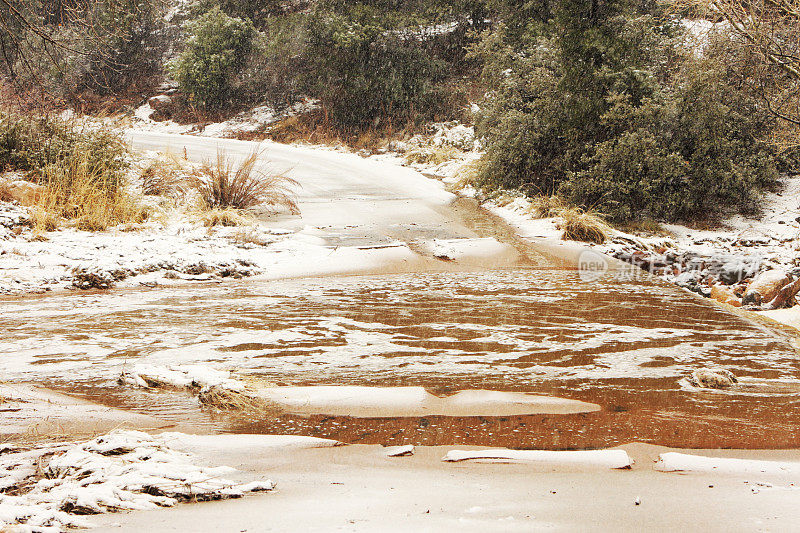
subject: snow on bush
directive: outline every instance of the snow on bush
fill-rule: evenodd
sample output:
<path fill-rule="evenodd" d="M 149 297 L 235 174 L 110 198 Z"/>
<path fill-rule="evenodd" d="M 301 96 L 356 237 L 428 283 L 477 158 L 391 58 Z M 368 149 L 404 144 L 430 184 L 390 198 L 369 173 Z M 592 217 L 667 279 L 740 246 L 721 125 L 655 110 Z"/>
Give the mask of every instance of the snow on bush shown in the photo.
<path fill-rule="evenodd" d="M 202 467 L 194 464 L 196 456 L 171 449 L 160 438 L 136 431 L 116 431 L 83 443 L 50 444 L 27 449 L 4 449 L 0 456 L 0 530 L 39 532 L 48 533 L 61 531 L 68 527 L 91 527 L 90 523 L 78 516 L 125 510 L 143 510 L 172 506 L 179 502 L 202 501 L 237 498 L 251 492 L 272 490 L 276 484 L 269 480 L 240 483 L 220 477 L 236 471 L 229 467 Z"/>

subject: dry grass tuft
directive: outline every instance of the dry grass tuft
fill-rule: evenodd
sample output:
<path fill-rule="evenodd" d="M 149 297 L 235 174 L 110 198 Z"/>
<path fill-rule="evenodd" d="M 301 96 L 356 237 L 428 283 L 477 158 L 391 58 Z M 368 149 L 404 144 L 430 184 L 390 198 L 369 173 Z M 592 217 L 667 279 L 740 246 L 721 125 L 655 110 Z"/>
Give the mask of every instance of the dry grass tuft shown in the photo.
<path fill-rule="evenodd" d="M 375 151 L 388 140 L 399 137 L 406 138 L 410 137 L 416 128 L 412 122 L 397 126 L 389 123 L 384 123 L 378 126 L 372 126 L 365 129 L 344 130 L 332 122 L 322 109 L 311 112 L 288 117 L 269 126 L 263 136 L 278 142 L 289 144 L 299 142 L 315 144 L 323 144 L 331 146 L 343 145 L 355 150 L 362 150 Z M 244 140 L 253 140 L 246 137 Z"/>
<path fill-rule="evenodd" d="M 273 242 L 265 238 L 261 233 L 252 229 L 246 230 L 242 229 L 239 230 L 231 237 L 233 241 L 239 244 L 251 244 L 259 246 L 265 246 Z"/>
<path fill-rule="evenodd" d="M 0 201 L 9 202 L 13 201 L 13 197 L 10 191 L 10 182 L 1 178 L 0 179 Z"/>
<path fill-rule="evenodd" d="M 561 227 L 563 234 L 562 239 L 601 244 L 607 240 L 613 229 L 596 213 L 585 211 L 579 208 L 570 207 L 561 209 L 558 215 L 563 219 Z"/>
<path fill-rule="evenodd" d="M 531 203 L 529 211 L 534 218 L 549 218 L 559 216 L 561 212 L 568 208 L 567 204 L 559 197 L 555 195 L 550 196 L 539 196 L 531 199 Z"/>
<path fill-rule="evenodd" d="M 185 193 L 188 188 L 187 171 L 187 162 L 171 153 L 166 153 L 159 156 L 145 168 L 141 175 L 142 185 L 142 191 L 144 195 L 164 196 L 168 196 Z"/>
<path fill-rule="evenodd" d="M 238 226 L 244 226 L 252 224 L 253 220 L 243 214 L 239 210 L 231 208 L 212 208 L 201 211 L 198 216 L 199 221 L 206 227 L 223 226 L 233 227 Z"/>
<path fill-rule="evenodd" d="M 61 225 L 62 221 L 61 217 L 40 207 L 35 207 L 30 215 L 30 224 L 34 231 L 37 233 L 54 231 Z"/>
<path fill-rule="evenodd" d="M 630 233 L 647 235 L 648 236 L 657 236 L 670 237 L 674 235 L 660 223 L 652 219 L 644 219 L 642 220 L 634 221 L 622 226 L 622 230 Z"/>
<path fill-rule="evenodd" d="M 431 145 L 427 146 L 422 146 L 409 150 L 405 157 L 406 162 L 413 164 L 438 165 L 457 158 L 464 153 L 459 150 L 449 145 L 436 146 Z"/>
<path fill-rule="evenodd" d="M 199 401 L 204 405 L 215 408 L 220 410 L 233 411 L 238 415 L 258 414 L 262 416 L 265 414 L 276 416 L 282 413 L 282 410 L 273 403 L 265 399 L 249 393 L 246 390 L 242 392 L 234 391 L 220 387 L 210 387 L 212 388 L 202 390 L 199 394 Z"/>
<path fill-rule="evenodd" d="M 101 231 L 113 226 L 124 223 L 139 223 L 145 221 L 148 215 L 145 209 L 131 196 L 123 188 L 115 176 L 96 162 L 90 163 L 87 157 L 73 157 L 67 166 L 52 165 L 45 168 L 39 181 L 44 188 L 38 199 L 32 214 L 32 225 L 35 231 L 54 231 L 65 219 L 70 221 L 70 225 L 86 231 Z"/>
<path fill-rule="evenodd" d="M 459 167 L 453 176 L 456 180 L 447 188 L 452 192 L 456 192 L 461 190 L 468 186 L 476 186 L 477 181 L 481 168 L 481 159 L 477 159 L 468 162 Z"/>
<path fill-rule="evenodd" d="M 258 152 L 254 151 L 237 167 L 223 152 L 218 152 L 216 164 L 205 164 L 201 168 L 195 184 L 202 200 L 208 208 L 225 208 L 246 209 L 262 205 L 286 208 L 293 214 L 299 214 L 299 209 L 295 201 L 293 188 L 300 185 L 294 180 L 279 174 L 267 174 L 257 171 L 255 167 L 258 161 Z"/>

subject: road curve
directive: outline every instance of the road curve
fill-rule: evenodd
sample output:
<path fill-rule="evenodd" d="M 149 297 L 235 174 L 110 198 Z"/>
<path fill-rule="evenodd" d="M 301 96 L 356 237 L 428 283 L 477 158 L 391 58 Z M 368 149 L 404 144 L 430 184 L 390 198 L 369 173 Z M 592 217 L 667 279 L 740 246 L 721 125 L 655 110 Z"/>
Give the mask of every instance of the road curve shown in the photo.
<path fill-rule="evenodd" d="M 375 247 L 406 246 L 418 255 L 433 257 L 446 241 L 445 248 L 458 250 L 460 266 L 502 267 L 529 264 L 531 258 L 521 256 L 512 246 L 499 242 L 490 234 L 480 229 L 485 223 L 475 223 L 475 209 L 468 213 L 453 207 L 458 198 L 446 190 L 441 182 L 426 177 L 414 170 L 389 163 L 365 159 L 357 155 L 316 148 L 292 146 L 266 141 L 261 143 L 233 140 L 129 130 L 127 136 L 133 148 L 141 150 L 169 151 L 195 161 L 214 160 L 220 151 L 233 160 L 244 158 L 256 150 L 259 154 L 259 170 L 280 173 L 296 180 L 301 185 L 296 194 L 301 216 L 282 213 L 265 218 L 264 223 L 294 231 L 313 228 L 315 236 L 323 240 L 331 247 Z M 414 268 L 424 269 L 444 266 L 435 261 L 423 261 Z"/>

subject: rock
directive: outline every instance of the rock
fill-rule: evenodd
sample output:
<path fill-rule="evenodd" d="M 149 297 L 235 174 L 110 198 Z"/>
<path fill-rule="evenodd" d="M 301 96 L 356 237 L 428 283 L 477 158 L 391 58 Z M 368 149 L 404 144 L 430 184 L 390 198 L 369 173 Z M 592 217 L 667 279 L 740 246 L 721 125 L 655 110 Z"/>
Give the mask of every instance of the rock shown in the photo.
<path fill-rule="evenodd" d="M 726 285 L 730 285 L 738 283 L 754 274 L 755 268 L 753 264 L 738 260 L 728 261 L 721 266 L 717 275 L 719 280 Z"/>
<path fill-rule="evenodd" d="M 174 101 L 172 97 L 165 94 L 161 94 L 153 97 L 148 100 L 148 104 L 153 111 L 150 117 L 151 120 L 158 121 L 162 121 L 170 119 L 172 115 L 172 109 L 174 106 Z"/>
<path fill-rule="evenodd" d="M 796 302 L 796 296 L 800 290 L 800 277 L 798 279 L 783 286 L 772 300 L 764 307 L 761 307 L 765 310 L 772 309 L 778 309 L 788 307 L 792 307 Z"/>
<path fill-rule="evenodd" d="M 723 369 L 710 370 L 708 369 L 696 369 L 692 373 L 688 381 L 695 387 L 717 389 L 728 388 L 739 381 L 730 371 Z"/>
<path fill-rule="evenodd" d="M 397 140 L 393 140 L 388 143 L 385 147 L 390 151 L 400 153 L 404 153 L 408 151 L 408 144 L 402 141 Z"/>
<path fill-rule="evenodd" d="M 393 446 L 386 448 L 385 452 L 388 457 L 399 457 L 410 456 L 414 454 L 415 449 L 414 445 L 404 445 L 400 446 Z"/>
<path fill-rule="evenodd" d="M 173 103 L 173 99 L 167 95 L 163 94 L 152 97 L 147 101 L 150 107 L 157 111 L 162 111 L 170 107 Z"/>
<path fill-rule="evenodd" d="M 753 279 L 743 297 L 742 305 L 760 305 L 764 302 L 771 302 L 782 288 L 793 281 L 791 277 L 784 270 L 778 269 L 774 269 L 760 273 Z"/>
<path fill-rule="evenodd" d="M 44 189 L 44 187 L 28 181 L 22 180 L 17 180 L 13 181 L 0 183 L 0 188 L 2 188 L 3 196 L 8 199 L 17 202 L 21 205 L 29 206 L 37 203 Z"/>
<path fill-rule="evenodd" d="M 721 285 L 717 284 L 712 286 L 711 289 L 710 297 L 718 301 L 735 307 L 739 307 L 742 305 L 740 301 L 733 292 Z"/>

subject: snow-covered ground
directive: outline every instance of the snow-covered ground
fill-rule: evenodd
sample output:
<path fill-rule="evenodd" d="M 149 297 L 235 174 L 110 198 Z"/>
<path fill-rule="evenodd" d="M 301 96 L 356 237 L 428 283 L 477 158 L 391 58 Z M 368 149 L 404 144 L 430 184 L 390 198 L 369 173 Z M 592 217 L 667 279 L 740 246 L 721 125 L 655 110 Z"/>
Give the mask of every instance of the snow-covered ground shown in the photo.
<path fill-rule="evenodd" d="M 477 456 L 491 454 L 512 456 L 525 452 L 457 446 L 415 446 L 412 455 L 390 456 L 389 449 L 376 446 L 354 445 L 264 453 L 257 447 L 235 449 L 224 456 L 242 469 L 257 475 L 267 472 L 278 481 L 278 489 L 263 496 L 177 507 L 168 511 L 138 511 L 123 517 L 111 515 L 96 517 L 100 531 L 132 532 L 145 530 L 210 532 L 251 530 L 356 531 L 612 531 L 635 530 L 773 531 L 792 530 L 796 519 L 796 491 L 777 489 L 790 487 L 787 478 L 758 473 L 687 472 L 683 475 L 661 472 L 654 468 L 660 454 L 672 452 L 664 448 L 634 444 L 615 449 L 582 452 L 551 452 L 545 461 L 442 462 L 442 458 L 460 451 Z M 786 462 L 797 456 L 797 452 L 748 452 L 727 450 L 722 452 L 691 452 L 713 457 Z M 631 460 L 631 469 L 613 469 L 608 460 Z M 218 461 L 218 454 L 205 455 L 210 461 Z"/>
<path fill-rule="evenodd" d="M 146 150 L 145 158 L 159 150 L 184 155 L 196 162 L 215 158 L 219 150 L 236 159 L 258 150 L 266 170 L 284 173 L 298 181 L 297 198 L 301 213 L 257 213 L 251 223 L 237 227 L 205 227 L 192 210 L 164 209 L 154 221 L 136 225 L 125 225 L 102 232 L 88 232 L 66 227 L 40 236 L 27 227 L 30 208 L 0 201 L 0 293 L 38 292 L 55 288 L 96 288 L 168 285 L 178 283 L 258 276 L 270 279 L 316 275 L 462 268 L 477 265 L 507 266 L 515 263 L 519 256 L 512 248 L 493 239 L 480 238 L 446 212 L 454 196 L 438 182 L 410 169 L 349 154 L 311 148 L 145 132 L 132 129 L 128 134 L 135 148 Z"/>
<path fill-rule="evenodd" d="M 22 447 L 6 447 L 0 457 L 0 480 L 4 487 L 20 487 L 15 495 L 0 495 L 0 521 L 10 525 L 7 531 L 58 532 L 69 526 L 95 526 L 94 531 L 231 531 L 252 530 L 443 531 L 622 530 L 633 524 L 644 529 L 672 530 L 701 528 L 710 531 L 791 530 L 796 518 L 797 451 L 761 452 L 696 450 L 679 452 L 650 445 L 631 444 L 615 449 L 584 451 L 551 451 L 494 449 L 466 446 L 413 446 L 341 445 L 333 440 L 277 435 L 191 435 L 175 433 L 150 434 L 119 430 L 87 441 Z M 713 516 L 715 521 L 697 524 L 700 516 Z M 263 490 L 265 495 L 240 496 Z M 176 505 L 189 500 L 206 503 Z"/>
<path fill-rule="evenodd" d="M 159 438 L 138 431 L 115 431 L 85 442 L 46 444 L 31 446 L 6 446 L 0 456 L 0 526 L 2 530 L 56 533 L 71 527 L 84 528 L 93 524 L 82 516 L 127 510 L 146 510 L 173 506 L 180 502 L 194 502 L 242 497 L 248 493 L 274 490 L 275 483 L 267 479 L 242 482 L 224 478 L 237 472 L 228 466 L 205 467 L 197 456 L 174 449 L 173 444 L 181 445 L 181 435 L 168 435 Z M 206 436 L 205 441 L 213 441 L 216 437 Z M 186 436 L 190 444 L 193 438 Z"/>

